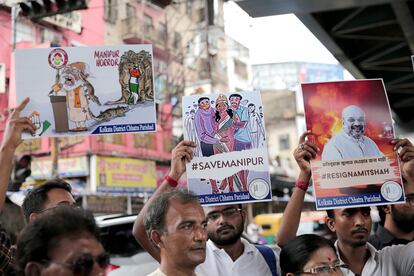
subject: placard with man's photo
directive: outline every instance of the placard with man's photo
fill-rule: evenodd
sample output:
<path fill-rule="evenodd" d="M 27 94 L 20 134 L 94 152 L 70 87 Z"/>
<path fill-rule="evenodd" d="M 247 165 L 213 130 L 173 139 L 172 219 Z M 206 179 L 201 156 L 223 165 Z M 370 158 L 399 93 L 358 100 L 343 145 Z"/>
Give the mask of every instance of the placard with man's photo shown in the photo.
<path fill-rule="evenodd" d="M 405 200 L 398 158 L 391 140 L 395 138 L 394 129 L 389 105 L 384 85 L 382 79 L 344 81 L 317 83 L 302 83 L 302 89 L 306 122 L 307 129 L 313 132 L 312 142 L 316 144 L 320 150 L 315 159 L 311 161 L 315 200 L 317 209 L 342 208 L 346 206 L 364 206 L 403 203 Z"/>

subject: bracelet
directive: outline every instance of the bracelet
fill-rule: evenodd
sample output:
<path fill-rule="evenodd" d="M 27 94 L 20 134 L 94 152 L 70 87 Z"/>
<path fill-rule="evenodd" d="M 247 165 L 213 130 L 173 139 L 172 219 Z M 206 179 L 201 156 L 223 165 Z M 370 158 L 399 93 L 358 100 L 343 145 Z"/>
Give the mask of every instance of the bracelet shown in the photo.
<path fill-rule="evenodd" d="M 178 182 L 174 179 L 167 175 L 163 178 L 168 182 L 168 184 L 172 187 L 176 187 L 178 184 Z"/>
<path fill-rule="evenodd" d="M 310 184 L 309 182 L 298 180 L 296 180 L 295 185 L 295 187 L 300 189 L 306 192 Z"/>

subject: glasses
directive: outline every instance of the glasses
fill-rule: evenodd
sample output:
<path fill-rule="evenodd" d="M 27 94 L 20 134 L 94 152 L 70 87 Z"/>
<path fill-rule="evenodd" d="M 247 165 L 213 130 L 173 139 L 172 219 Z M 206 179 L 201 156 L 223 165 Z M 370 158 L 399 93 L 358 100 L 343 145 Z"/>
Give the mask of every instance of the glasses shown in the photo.
<path fill-rule="evenodd" d="M 207 222 L 210 223 L 216 222 L 220 217 L 221 216 L 226 217 L 224 218 L 229 218 L 233 217 L 238 214 L 243 210 L 235 207 L 230 207 L 232 208 L 227 208 L 220 211 L 215 211 L 208 214 L 207 215 Z"/>
<path fill-rule="evenodd" d="M 300 272 L 297 274 L 313 275 L 326 276 L 330 276 L 332 272 L 333 273 L 341 273 L 338 275 L 343 275 L 341 269 L 348 269 L 348 267 L 346 264 L 340 263 L 336 263 L 338 264 L 327 265 L 311 268 L 305 271 Z"/>
<path fill-rule="evenodd" d="M 59 203 L 55 206 L 38 211 L 35 212 L 38 213 L 42 213 L 47 211 L 52 210 L 56 208 L 63 207 L 61 206 L 66 206 L 71 207 L 76 209 L 80 209 L 81 207 L 75 203 L 68 202 L 64 201 L 66 202 L 61 202 Z"/>
<path fill-rule="evenodd" d="M 50 263 L 54 263 L 65 267 L 69 269 L 76 275 L 82 276 L 86 276 L 90 275 L 93 269 L 95 261 L 99 266 L 100 268 L 105 269 L 109 266 L 110 260 L 109 254 L 105 252 L 95 257 L 88 253 L 84 253 L 75 258 L 71 263 L 65 263 L 55 262 L 51 260 L 44 260 L 44 264 Z"/>

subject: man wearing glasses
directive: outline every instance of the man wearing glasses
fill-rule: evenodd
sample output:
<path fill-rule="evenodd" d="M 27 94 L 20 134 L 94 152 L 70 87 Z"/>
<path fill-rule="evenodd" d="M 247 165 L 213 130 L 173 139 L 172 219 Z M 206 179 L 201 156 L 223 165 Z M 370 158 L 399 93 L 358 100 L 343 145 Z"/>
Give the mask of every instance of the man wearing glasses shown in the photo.
<path fill-rule="evenodd" d="M 206 215 L 206 228 L 208 239 L 206 247 L 206 257 L 205 262 L 198 265 L 195 271 L 197 276 L 204 275 L 230 275 L 235 276 L 239 275 L 248 276 L 252 275 L 271 276 L 277 275 L 278 253 L 267 247 L 256 247 L 245 240 L 241 238 L 245 219 L 245 214 L 240 205 L 226 205 L 220 206 L 205 207 L 204 212 Z M 161 260 L 159 247 L 155 246 L 148 238 L 144 224 L 144 220 L 149 207 L 160 196 L 173 190 L 176 185 L 178 180 L 185 171 L 186 162 L 189 162 L 193 156 L 194 143 L 189 141 L 181 141 L 172 152 L 171 168 L 169 173 L 161 185 L 147 202 L 139 214 L 134 224 L 133 233 L 136 239 L 147 252 L 159 262 Z"/>
<path fill-rule="evenodd" d="M 109 255 L 105 252 L 100 240 L 99 230 L 91 213 L 85 210 L 72 208 L 68 206 L 60 206 L 51 209 L 26 227 L 23 231 L 17 246 L 17 252 L 18 272 L 24 275 L 73 275 L 92 276 L 105 275 L 105 271 L 109 263 Z"/>
<path fill-rule="evenodd" d="M 15 151 L 22 141 L 21 136 L 23 132 L 29 132 L 34 133 L 36 130 L 33 124 L 29 118 L 19 116 L 22 111 L 29 102 L 29 98 L 27 98 L 16 107 L 8 119 L 0 149 L 0 210 L 3 208 L 10 175 L 11 174 Z M 45 186 L 34 189 L 25 199 L 23 212 L 28 223 L 37 218 L 47 210 L 61 204 L 66 204 L 71 205 L 76 204 L 71 193 L 70 185 L 62 181 L 57 180 L 55 181 L 47 182 Z M 8 234 L 4 229 L 0 227 L 0 275 L 6 275 L 12 273 L 15 260 L 15 249 L 11 244 Z"/>
<path fill-rule="evenodd" d="M 202 275 L 277 275 L 279 251 L 274 251 L 266 246 L 257 247 L 241 237 L 243 232 L 246 215 L 240 205 L 223 205 L 221 206 L 212 206 L 204 207 L 207 221 L 207 233 L 209 239 L 206 246 L 206 261 L 202 264 L 198 266 L 196 271 Z"/>
<path fill-rule="evenodd" d="M 39 186 L 30 191 L 24 200 L 22 207 L 25 219 L 27 223 L 32 222 L 40 216 L 45 212 L 58 206 L 63 205 L 76 206 L 76 203 L 71 193 L 71 186 L 66 182 L 62 180 L 58 179 L 53 179 L 55 180 L 50 180 Z"/>
<path fill-rule="evenodd" d="M 340 260 L 349 266 L 349 270 L 343 270 L 344 275 L 348 276 L 355 275 L 367 276 L 376 275 L 382 276 L 397 275 L 414 275 L 414 241 L 404 245 L 398 245 L 386 247 L 381 250 L 376 250 L 368 241 L 369 235 L 371 231 L 372 223 L 370 212 L 370 207 L 358 207 L 356 208 L 344 208 L 331 210 L 327 210 L 328 217 L 325 220 L 326 224 L 330 230 L 336 234 L 337 238 L 335 245 Z M 295 159 L 299 166 L 301 171 L 295 189 L 285 210 L 278 236 L 278 244 L 282 247 L 295 237 L 298 228 L 304 197 L 309 184 L 311 173 L 310 160 L 315 157 L 318 150 L 317 146 L 309 141 L 304 140 L 312 132 L 305 132 L 300 138 L 299 143 L 305 145 L 295 150 L 294 155 Z M 395 151 L 399 151 L 398 155 L 403 176 L 408 177 L 412 174 L 414 166 L 414 148 L 408 140 L 396 139 L 392 141 Z"/>

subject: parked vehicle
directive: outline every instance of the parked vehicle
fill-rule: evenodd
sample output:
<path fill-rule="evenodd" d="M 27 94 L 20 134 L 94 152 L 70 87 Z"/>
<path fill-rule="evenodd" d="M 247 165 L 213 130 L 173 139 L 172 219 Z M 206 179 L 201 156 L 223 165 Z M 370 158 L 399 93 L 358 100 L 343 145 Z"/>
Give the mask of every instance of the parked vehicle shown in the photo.
<path fill-rule="evenodd" d="M 109 276 L 115 276 L 120 275 L 124 276 L 135 275 L 146 275 L 154 271 L 160 264 L 148 254 L 136 241 L 132 233 L 133 224 L 136 218 L 136 215 L 108 215 L 106 216 L 100 216 L 95 218 L 98 225 L 101 231 L 101 235 L 102 243 L 105 249 L 110 255 L 110 265 L 108 268 Z"/>
<path fill-rule="evenodd" d="M 312 233 L 321 235 L 325 235 L 325 222 L 326 212 L 322 211 L 311 211 L 309 212 L 302 212 L 301 218 L 298 230 L 297 235 Z M 260 234 L 265 237 L 269 244 L 276 242 L 277 237 L 277 233 L 280 229 L 283 213 L 271 213 L 267 214 L 263 214 L 257 215 L 254 219 L 254 223 L 260 226 L 262 230 L 261 230 Z"/>

